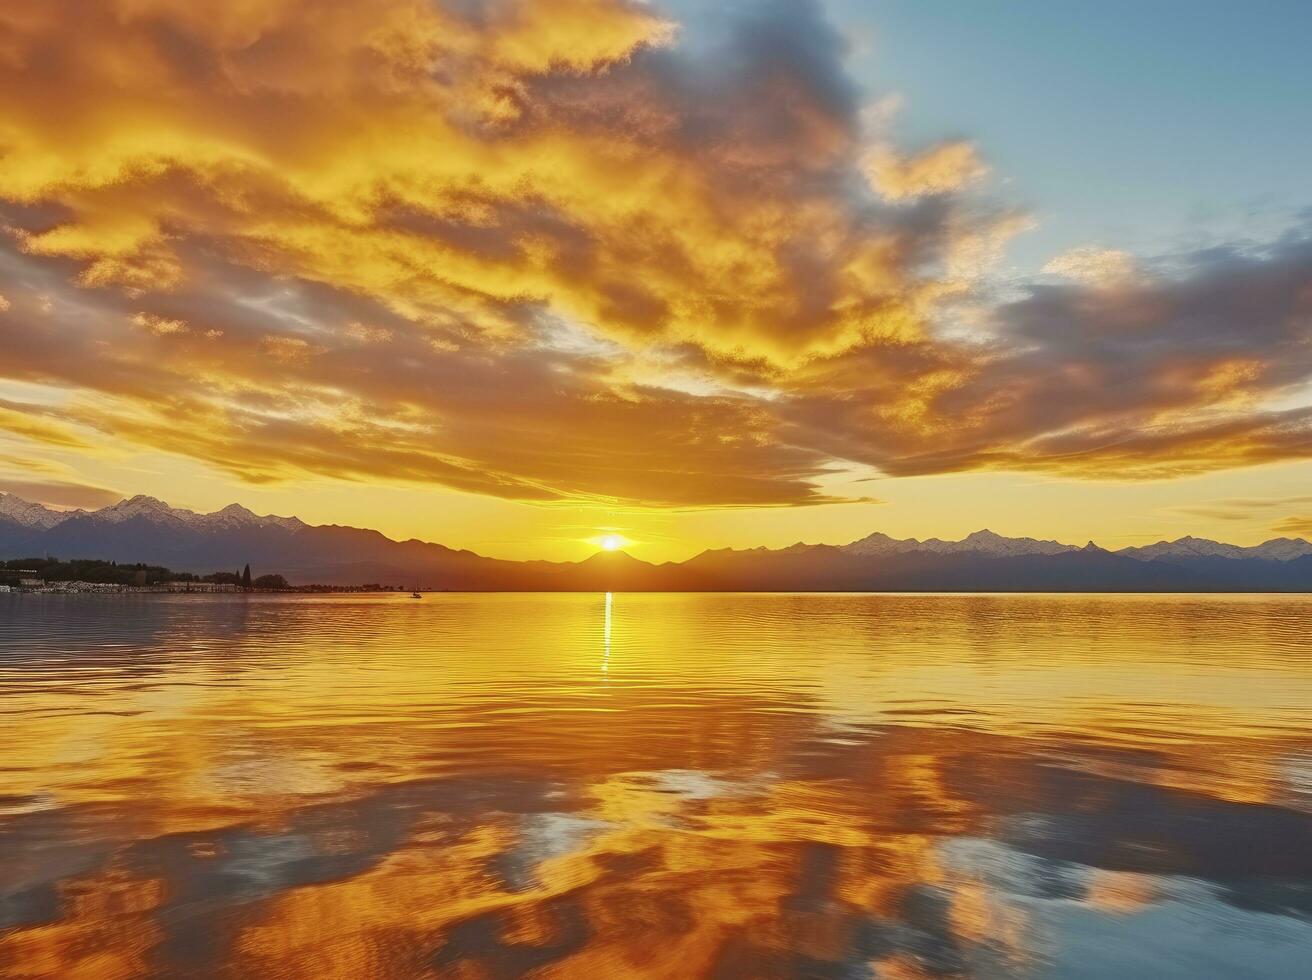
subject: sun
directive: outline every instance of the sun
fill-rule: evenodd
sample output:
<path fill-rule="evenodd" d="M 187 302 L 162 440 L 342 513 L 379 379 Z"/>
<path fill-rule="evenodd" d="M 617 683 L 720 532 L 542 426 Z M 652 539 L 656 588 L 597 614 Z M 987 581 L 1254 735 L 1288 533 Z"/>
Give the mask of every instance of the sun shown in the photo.
<path fill-rule="evenodd" d="M 633 540 L 618 531 L 602 529 L 599 533 L 592 537 L 581 539 L 584 543 L 605 552 L 613 553 L 621 551 L 635 544 Z"/>

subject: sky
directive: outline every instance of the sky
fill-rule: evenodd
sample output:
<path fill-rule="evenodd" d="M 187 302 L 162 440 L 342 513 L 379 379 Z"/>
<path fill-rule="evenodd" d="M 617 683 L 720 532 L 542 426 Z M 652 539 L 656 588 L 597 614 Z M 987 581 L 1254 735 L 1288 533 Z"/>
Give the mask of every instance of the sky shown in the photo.
<path fill-rule="evenodd" d="M 1280 535 L 1312 535 L 1312 168 L 1312 9 L 1303 3 L 959 3 L 942 0 L 669 0 L 10 0 L 0 7 L 0 488 L 57 507 L 97 507 L 140 492 L 203 511 L 238 501 L 255 510 L 367 527 L 510 558 L 582 559 L 613 534 L 638 558 L 683 559 L 706 548 L 849 541 L 869 533 L 956 538 L 977 529 L 1117 547 L 1192 534 L 1247 544 Z"/>

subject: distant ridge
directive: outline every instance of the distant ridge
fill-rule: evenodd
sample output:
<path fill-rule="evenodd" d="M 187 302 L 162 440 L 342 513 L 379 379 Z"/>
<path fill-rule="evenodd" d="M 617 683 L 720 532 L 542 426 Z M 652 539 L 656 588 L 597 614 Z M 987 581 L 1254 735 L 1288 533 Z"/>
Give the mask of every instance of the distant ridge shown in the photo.
<path fill-rule="evenodd" d="M 1007 538 L 984 528 L 958 541 L 899 539 L 877 532 L 841 546 L 796 544 L 783 549 L 709 550 L 681 563 L 650 564 L 622 553 L 601 553 L 580 562 L 504 561 L 417 540 L 395 541 L 374 530 L 332 525 L 312 527 L 295 517 L 261 516 L 235 503 L 208 515 L 174 507 L 141 494 L 98 510 L 57 511 L 0 491 L 0 556 L 17 559 L 41 554 L 160 564 L 182 571 L 207 572 L 250 564 L 261 571 L 282 573 L 293 583 L 361 584 L 365 582 L 462 590 L 1002 591 L 1312 591 L 1312 542 L 1283 536 L 1249 548 L 1191 536 L 1111 552 L 1091 542 L 1082 546 L 1031 538 Z"/>
<path fill-rule="evenodd" d="M 1303 539 L 1284 537 L 1269 540 L 1257 546 L 1243 547 L 1189 536 L 1171 542 L 1163 541 L 1147 546 L 1121 549 L 1120 554 L 1144 560 L 1176 559 L 1202 557 L 1215 557 L 1235 559 L 1259 559 L 1287 561 L 1312 554 L 1312 544 Z"/>
<path fill-rule="evenodd" d="M 844 546 L 843 550 L 848 553 L 862 555 L 884 555 L 923 552 L 939 554 L 958 554 L 970 552 L 1000 556 L 1033 555 L 1051 555 L 1079 550 L 1077 546 L 1064 544 L 1050 540 L 1038 540 L 1031 538 L 1006 538 L 986 529 L 972 533 L 960 541 L 946 541 L 934 538 L 923 541 L 915 539 L 898 540 L 878 532 Z"/>

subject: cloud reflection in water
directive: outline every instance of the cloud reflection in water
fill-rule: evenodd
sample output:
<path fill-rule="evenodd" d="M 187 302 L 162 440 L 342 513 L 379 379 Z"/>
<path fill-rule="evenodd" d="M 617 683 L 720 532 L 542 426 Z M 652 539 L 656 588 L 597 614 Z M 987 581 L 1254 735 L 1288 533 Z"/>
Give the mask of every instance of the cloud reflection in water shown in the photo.
<path fill-rule="evenodd" d="M 1312 668 L 1303 640 L 1310 608 L 1303 598 L 784 596 L 608 596 L 600 618 L 595 596 L 451 596 L 421 604 L 351 599 L 117 601 L 91 598 L 6 600 L 0 688 L 10 712 L 0 723 L 7 751 L 0 823 L 0 972 L 7 976 L 808 976 L 1294 976 L 1312 946 L 1312 819 L 1300 766 L 1311 748 L 1300 712 L 1312 696 Z"/>

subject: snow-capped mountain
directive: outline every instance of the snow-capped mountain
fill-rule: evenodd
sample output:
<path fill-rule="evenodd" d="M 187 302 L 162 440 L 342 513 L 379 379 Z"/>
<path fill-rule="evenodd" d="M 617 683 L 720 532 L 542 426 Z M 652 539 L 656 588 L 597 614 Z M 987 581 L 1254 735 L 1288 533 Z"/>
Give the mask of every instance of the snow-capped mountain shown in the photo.
<path fill-rule="evenodd" d="M 994 556 L 1051 555 L 1077 551 L 1079 547 L 1050 540 L 1039 540 L 1031 538 L 1008 538 L 984 529 L 972 533 L 960 541 L 949 541 L 933 538 L 922 541 L 917 539 L 896 539 L 878 532 L 844 546 L 840 549 L 846 553 L 861 556 L 896 555 L 918 552 L 938 554 L 953 554 L 974 553 Z"/>
<path fill-rule="evenodd" d="M 48 530 L 72 520 L 87 521 L 102 525 L 118 525 L 140 519 L 150 523 L 201 532 L 212 532 L 242 528 L 277 527 L 292 531 L 305 526 L 297 517 L 261 516 L 238 504 L 231 504 L 216 512 L 205 514 L 185 509 L 172 507 L 159 499 L 144 495 L 137 495 L 97 510 L 58 511 L 23 499 L 13 494 L 0 492 L 0 517 L 25 528 Z"/>
<path fill-rule="evenodd" d="M 271 515 L 258 515 L 241 505 L 234 503 L 218 511 L 205 515 L 195 515 L 194 523 L 209 530 L 256 526 L 260 527 L 271 526 L 293 531 L 307 526 L 297 517 L 283 517 Z"/>
<path fill-rule="evenodd" d="M 899 539 L 877 532 L 839 548 L 846 554 L 861 556 L 892 556 L 919 553 L 946 555 L 973 553 L 999 557 L 1031 555 L 1055 555 L 1099 548 L 1091 542 L 1083 548 L 1051 540 L 1004 537 L 986 529 L 972 533 L 958 542 L 938 539 Z M 1110 553 L 1142 561 L 1173 561 L 1216 558 L 1233 559 L 1253 559 L 1286 562 L 1312 554 L 1312 542 L 1297 538 L 1277 538 L 1255 546 L 1242 546 L 1189 536 L 1172 541 L 1162 541 L 1152 545 L 1123 548 Z"/>
<path fill-rule="evenodd" d="M 143 495 L 138 495 L 96 511 L 87 512 L 87 516 L 93 517 L 99 521 L 115 524 L 122 523 L 141 517 L 158 522 L 174 522 L 188 526 L 199 516 L 191 511 L 173 508 L 158 499 Z"/>
<path fill-rule="evenodd" d="M 22 527 L 45 530 L 63 521 L 67 514 L 47 508 L 39 504 L 29 502 L 13 494 L 0 491 L 0 517 Z"/>
<path fill-rule="evenodd" d="M 1202 558 L 1250 559 L 1286 561 L 1312 554 L 1312 543 L 1302 539 L 1286 538 L 1273 539 L 1256 546 L 1244 547 L 1191 536 L 1186 536 L 1173 541 L 1163 541 L 1147 546 L 1126 548 L 1119 551 L 1121 555 L 1142 560 L 1170 560 Z"/>
<path fill-rule="evenodd" d="M 1269 560 L 1288 561 L 1305 556 L 1312 555 L 1312 542 L 1299 538 L 1282 537 L 1269 540 L 1251 550 L 1253 556 Z"/>

